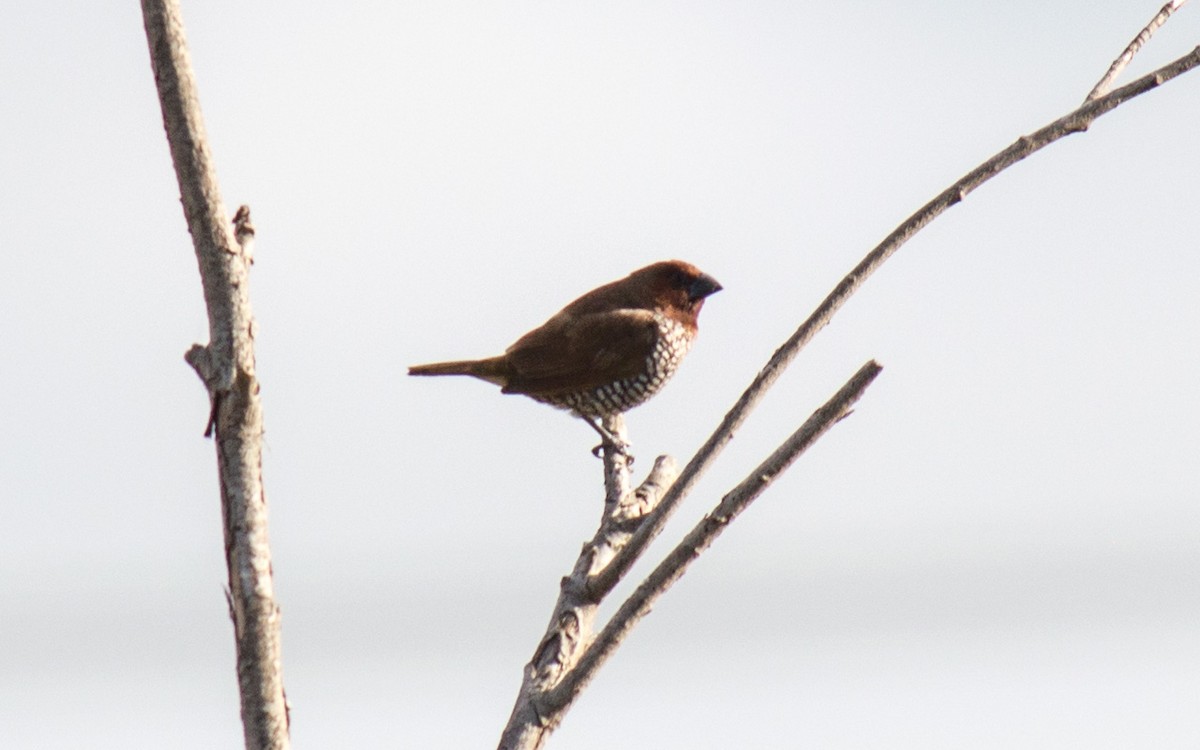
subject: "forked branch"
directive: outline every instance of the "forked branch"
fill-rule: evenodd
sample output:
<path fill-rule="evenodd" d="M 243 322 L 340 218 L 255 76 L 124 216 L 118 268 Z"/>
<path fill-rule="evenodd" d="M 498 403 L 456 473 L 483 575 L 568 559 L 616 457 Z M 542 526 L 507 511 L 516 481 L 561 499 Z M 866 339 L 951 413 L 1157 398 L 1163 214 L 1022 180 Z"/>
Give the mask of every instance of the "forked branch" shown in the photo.
<path fill-rule="evenodd" d="M 882 370 L 876 361 L 868 361 L 853 377 L 740 483 L 723 497 L 716 507 L 693 528 L 619 608 L 584 654 L 575 670 L 546 698 L 545 709 L 564 713 L 600 667 L 617 648 L 629 632 L 650 610 L 659 597 L 685 573 L 693 561 L 756 499 L 806 450 L 838 422 L 849 414 L 851 408 Z"/>
<path fill-rule="evenodd" d="M 1104 93 L 1149 37 L 1185 0 L 1170 1 L 1116 60 L 1082 106 L 1010 145 L 962 177 L 908 218 L 861 260 L 774 354 L 662 498 L 632 529 L 631 536 L 611 548 L 616 553 L 601 566 L 578 565 L 570 578 L 564 580 L 564 588 L 594 609 L 614 588 L 658 534 L 677 507 L 797 354 L 880 266 L 921 229 L 995 175 L 1066 135 L 1086 131 L 1093 121 L 1126 102 L 1200 65 L 1200 47 L 1151 73 L 1109 93 Z M 629 631 L 690 564 L 753 499 L 812 442 L 840 418 L 879 372 L 879 365 L 869 361 L 847 385 L 698 524 L 620 607 L 593 642 L 586 627 L 572 631 L 571 658 L 576 662 L 536 683 L 531 679 L 548 641 L 543 638 L 499 746 L 507 750 L 540 748 L 580 692 Z M 578 590 L 579 574 L 588 568 L 585 590 Z M 606 482 L 612 467 L 606 462 Z M 548 635 L 555 631 L 553 619 Z"/>
<path fill-rule="evenodd" d="M 678 473 L 673 460 L 666 456 L 659 457 L 646 480 L 634 491 L 629 490 L 628 458 L 624 451 L 605 450 L 606 500 L 599 528 L 591 541 L 585 543 L 571 573 L 561 581 L 559 595 L 546 630 L 525 670 L 521 688 L 507 727 L 501 740 L 500 747 L 535 747 L 547 721 L 545 698 L 568 675 L 578 673 L 576 666 L 590 644 L 599 601 L 591 597 L 587 581 L 609 564 L 650 510 L 654 508 Z M 620 441 L 628 443 L 623 417 L 617 415 L 605 419 L 604 427 Z"/>
<path fill-rule="evenodd" d="M 1107 93 L 1112 84 L 1133 58 L 1148 41 L 1158 28 L 1164 25 L 1171 15 L 1188 1 L 1186 0 L 1170 0 L 1139 33 L 1113 62 L 1104 75 L 1088 94 L 1084 102 L 1091 101 Z"/>
<path fill-rule="evenodd" d="M 965 175 L 909 217 L 864 257 L 774 354 L 728 413 L 715 431 L 683 469 L 678 480 L 620 555 L 593 584 L 596 596 L 602 598 L 617 584 L 648 545 L 660 532 L 672 513 L 727 444 L 766 392 L 801 350 L 878 268 L 915 234 L 986 181 L 1044 147 L 1070 134 L 1086 131 L 1093 121 L 1128 101 L 1200 65 L 1200 46 L 1190 53 L 1104 96 L 1089 102 L 1029 135 L 1024 136 Z"/>
<path fill-rule="evenodd" d="M 515 707 L 498 746 L 503 750 L 540 748 L 584 688 L 637 622 L 723 530 L 811 445 L 843 417 L 879 373 L 881 367 L 873 361 L 863 366 L 860 371 L 711 511 L 681 542 L 630 596 L 593 641 L 591 634 L 599 599 L 592 599 L 587 581 L 601 573 L 612 558 L 600 552 L 606 544 L 619 551 L 628 538 L 621 527 L 636 529 L 649 509 L 654 507 L 657 494 L 673 479 L 673 462 L 667 457 L 660 457 L 645 484 L 616 506 L 608 502 L 598 537 L 585 546 L 572 574 L 566 578 L 548 629 L 527 669 Z M 615 433 L 624 438 L 623 422 Z"/>

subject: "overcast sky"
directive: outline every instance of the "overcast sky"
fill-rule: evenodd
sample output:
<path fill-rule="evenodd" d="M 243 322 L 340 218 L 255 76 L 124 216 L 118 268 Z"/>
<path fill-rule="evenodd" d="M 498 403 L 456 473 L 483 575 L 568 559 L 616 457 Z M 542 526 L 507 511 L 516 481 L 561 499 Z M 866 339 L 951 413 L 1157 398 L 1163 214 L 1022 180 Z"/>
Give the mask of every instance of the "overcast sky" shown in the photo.
<path fill-rule="evenodd" d="M 591 429 L 562 413 L 475 381 L 407 379 L 407 364 L 496 354 L 579 294 L 657 259 L 685 258 L 725 285 L 704 307 L 698 341 L 672 384 L 627 419 L 641 472 L 662 452 L 687 460 L 778 345 L 869 249 L 911 212 L 992 153 L 1076 106 L 1161 0 L 963 2 L 249 3 L 184 1 L 184 15 L 225 203 L 250 203 L 258 231 L 252 291 L 266 422 L 265 474 L 295 747 L 494 747 L 558 589 L 601 511 L 602 479 Z M 991 181 L 901 249 L 797 360 L 650 552 L 656 558 L 870 357 L 886 368 L 857 407 L 726 533 L 632 635 L 551 738 L 551 748 L 1176 748 L 1200 746 L 1200 387 L 1199 71 L 1136 100 Z M 0 748 L 229 748 L 241 744 L 213 449 L 202 436 L 208 399 L 182 353 L 208 336 L 200 285 L 171 167 L 136 2 L 16 3 L 0 26 Z M 1124 83 L 1200 43 L 1200 8 L 1185 6 L 1137 59 Z"/>

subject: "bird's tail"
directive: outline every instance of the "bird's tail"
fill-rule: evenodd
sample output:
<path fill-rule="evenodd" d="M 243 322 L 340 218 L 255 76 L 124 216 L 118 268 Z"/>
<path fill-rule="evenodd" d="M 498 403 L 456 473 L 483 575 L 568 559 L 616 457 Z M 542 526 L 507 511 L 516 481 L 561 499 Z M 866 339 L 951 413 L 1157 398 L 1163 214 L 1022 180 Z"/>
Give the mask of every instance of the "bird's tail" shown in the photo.
<path fill-rule="evenodd" d="M 409 368 L 408 374 L 412 376 L 426 376 L 465 375 L 475 377 L 502 386 L 506 384 L 508 378 L 505 369 L 505 361 L 503 357 L 495 357 L 490 359 L 453 361 L 413 366 Z"/>

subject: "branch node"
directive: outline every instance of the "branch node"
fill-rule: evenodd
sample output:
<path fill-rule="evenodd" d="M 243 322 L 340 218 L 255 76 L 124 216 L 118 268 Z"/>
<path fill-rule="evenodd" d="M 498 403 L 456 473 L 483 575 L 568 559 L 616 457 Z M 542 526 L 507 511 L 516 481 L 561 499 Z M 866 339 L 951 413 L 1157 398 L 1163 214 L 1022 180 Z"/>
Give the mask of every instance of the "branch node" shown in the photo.
<path fill-rule="evenodd" d="M 207 346 L 199 344 L 193 344 L 184 355 L 185 360 L 194 370 L 205 385 L 208 386 L 213 379 L 212 370 L 211 352 Z"/>
<path fill-rule="evenodd" d="M 250 265 L 254 264 L 253 249 L 253 243 L 255 236 L 255 229 L 251 219 L 249 205 L 242 204 L 236 211 L 233 220 L 234 232 L 243 259 Z"/>
<path fill-rule="evenodd" d="M 1085 99 L 1085 103 L 1094 101 L 1107 95 L 1116 79 L 1125 68 L 1156 31 L 1167 22 L 1170 16 L 1184 4 L 1187 0 L 1169 0 L 1112 63 L 1106 72 L 1088 94 Z M 1154 85 L 1160 85 L 1163 81 L 1156 75 Z"/>

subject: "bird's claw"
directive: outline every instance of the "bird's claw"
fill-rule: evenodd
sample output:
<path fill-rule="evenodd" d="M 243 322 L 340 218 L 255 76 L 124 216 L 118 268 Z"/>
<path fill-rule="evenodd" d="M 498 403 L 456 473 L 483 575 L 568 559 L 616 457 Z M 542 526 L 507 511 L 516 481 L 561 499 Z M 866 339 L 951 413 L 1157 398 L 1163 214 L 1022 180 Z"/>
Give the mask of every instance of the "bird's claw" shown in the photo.
<path fill-rule="evenodd" d="M 626 465 L 631 468 L 634 463 L 634 457 L 628 450 L 632 447 L 629 443 L 622 441 L 611 441 L 605 438 L 604 442 L 597 445 L 591 450 L 593 456 L 599 458 L 603 458 L 602 451 L 612 451 L 614 455 L 619 455 L 624 456 Z"/>
<path fill-rule="evenodd" d="M 631 467 L 635 459 L 630 452 L 631 444 L 626 441 L 600 423 L 597 419 L 583 415 L 579 416 L 600 435 L 602 442 L 592 449 L 592 453 L 596 458 L 601 458 L 601 451 L 612 451 L 611 455 L 621 455 L 625 457 L 626 465 Z"/>

